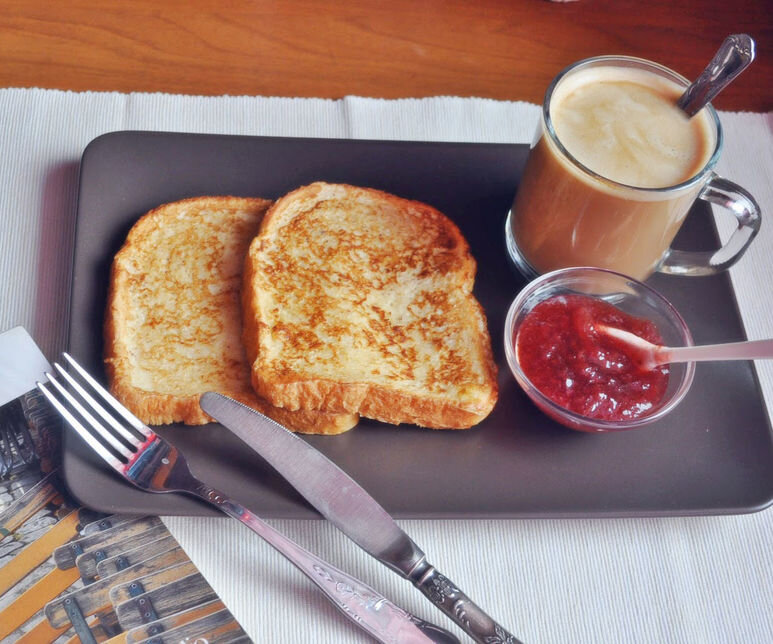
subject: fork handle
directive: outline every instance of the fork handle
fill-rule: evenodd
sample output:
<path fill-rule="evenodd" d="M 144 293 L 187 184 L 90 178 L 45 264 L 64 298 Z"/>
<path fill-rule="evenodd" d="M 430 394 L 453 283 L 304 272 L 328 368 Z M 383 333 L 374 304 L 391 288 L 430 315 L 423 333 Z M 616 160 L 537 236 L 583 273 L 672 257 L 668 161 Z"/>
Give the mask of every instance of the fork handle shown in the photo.
<path fill-rule="evenodd" d="M 340 570 L 311 553 L 273 528 L 257 516 L 216 490 L 203 484 L 194 494 L 216 506 L 226 514 L 238 520 L 260 536 L 305 574 L 347 618 L 379 641 L 384 643 L 419 644 L 433 643 L 440 644 L 458 644 L 459 640 L 449 632 L 419 619 L 400 608 L 361 581 Z"/>

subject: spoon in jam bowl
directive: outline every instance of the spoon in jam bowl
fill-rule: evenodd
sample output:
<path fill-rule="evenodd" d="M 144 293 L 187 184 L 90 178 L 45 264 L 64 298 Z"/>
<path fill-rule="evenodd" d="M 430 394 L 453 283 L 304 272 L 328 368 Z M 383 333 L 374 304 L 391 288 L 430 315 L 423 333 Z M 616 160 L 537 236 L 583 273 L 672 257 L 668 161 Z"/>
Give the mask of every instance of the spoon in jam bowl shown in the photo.
<path fill-rule="evenodd" d="M 595 324 L 595 329 L 627 344 L 631 352 L 631 358 L 637 360 L 642 369 L 649 370 L 659 365 L 671 363 L 684 362 L 733 360 L 773 359 L 773 339 L 706 345 L 679 347 L 669 347 L 652 343 L 631 332 L 601 324 Z"/>

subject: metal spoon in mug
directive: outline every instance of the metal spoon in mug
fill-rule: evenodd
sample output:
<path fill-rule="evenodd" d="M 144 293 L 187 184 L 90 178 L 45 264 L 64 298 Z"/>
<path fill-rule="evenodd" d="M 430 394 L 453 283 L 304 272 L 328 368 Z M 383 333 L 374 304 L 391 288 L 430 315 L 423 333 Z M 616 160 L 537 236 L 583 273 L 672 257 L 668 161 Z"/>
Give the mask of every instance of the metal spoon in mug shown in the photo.
<path fill-rule="evenodd" d="M 676 104 L 690 117 L 696 114 L 745 69 L 753 61 L 755 54 L 755 42 L 748 34 L 734 34 L 727 37 L 707 67 L 695 81 L 687 88 Z"/>
<path fill-rule="evenodd" d="M 681 347 L 669 347 L 652 343 L 630 332 L 620 329 L 601 324 L 596 324 L 595 329 L 628 344 L 643 369 L 652 369 L 656 366 L 669 363 L 701 361 L 768 359 L 773 358 L 773 339 L 750 341 L 709 345 Z"/>

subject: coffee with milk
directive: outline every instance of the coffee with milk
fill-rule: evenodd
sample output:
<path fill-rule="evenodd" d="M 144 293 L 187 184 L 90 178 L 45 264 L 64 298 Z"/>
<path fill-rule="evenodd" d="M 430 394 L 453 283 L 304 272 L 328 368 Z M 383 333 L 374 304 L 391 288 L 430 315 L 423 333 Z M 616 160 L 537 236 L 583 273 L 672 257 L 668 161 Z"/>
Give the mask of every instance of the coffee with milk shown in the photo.
<path fill-rule="evenodd" d="M 575 159 L 597 174 L 622 184 L 650 188 L 664 188 L 682 183 L 700 172 L 709 160 L 716 143 L 707 111 L 691 119 L 675 105 L 684 88 L 669 80 L 638 69 L 611 67 L 594 68 L 570 78 L 557 89 L 551 102 L 551 118 L 558 138 Z"/>
<path fill-rule="evenodd" d="M 564 77 L 550 96 L 546 128 L 553 131 L 541 136 L 531 152 L 512 211 L 512 235 L 523 258 L 537 273 L 572 265 L 601 266 L 643 279 L 654 271 L 668 249 L 691 205 L 703 186 L 702 182 L 683 184 L 702 172 L 716 149 L 716 130 L 706 109 L 691 120 L 675 105 L 684 88 L 674 81 L 642 69 L 603 64 Z"/>

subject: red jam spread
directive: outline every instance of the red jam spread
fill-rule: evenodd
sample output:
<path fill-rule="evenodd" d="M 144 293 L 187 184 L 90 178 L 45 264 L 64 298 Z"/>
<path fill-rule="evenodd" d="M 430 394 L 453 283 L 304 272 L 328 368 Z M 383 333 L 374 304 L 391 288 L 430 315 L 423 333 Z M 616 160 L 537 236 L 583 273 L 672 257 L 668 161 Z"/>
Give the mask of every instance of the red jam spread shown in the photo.
<path fill-rule="evenodd" d="M 627 420 L 646 415 L 663 397 L 667 387 L 669 370 L 667 364 L 645 371 L 639 366 L 634 352 L 623 342 L 595 329 L 594 325 L 599 323 L 629 331 L 651 342 L 662 344 L 662 339 L 655 325 L 651 321 L 634 317 L 603 301 L 580 295 L 560 295 L 542 301 L 527 314 L 515 338 L 519 364 L 524 373 L 537 389 L 560 406 L 589 418 L 612 421 Z"/>

